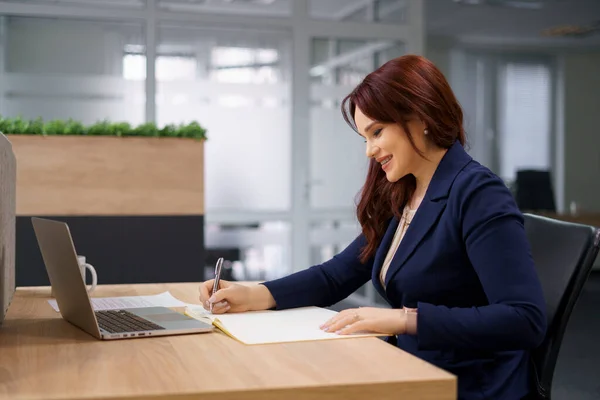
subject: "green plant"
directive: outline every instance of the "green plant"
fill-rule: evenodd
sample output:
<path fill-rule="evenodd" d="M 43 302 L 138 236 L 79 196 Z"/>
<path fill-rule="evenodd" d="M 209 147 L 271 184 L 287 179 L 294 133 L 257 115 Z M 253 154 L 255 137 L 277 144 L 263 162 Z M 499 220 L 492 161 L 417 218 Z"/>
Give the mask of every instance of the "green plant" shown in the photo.
<path fill-rule="evenodd" d="M 72 120 L 73 119 L 69 119 L 66 124 L 66 133 L 64 134 L 73 135 L 83 135 L 87 134 L 87 130 L 81 122 Z"/>
<path fill-rule="evenodd" d="M 161 136 L 170 137 L 177 137 L 178 133 L 178 127 L 173 124 L 168 124 L 160 130 L 160 134 Z"/>
<path fill-rule="evenodd" d="M 115 123 L 110 125 L 109 131 L 109 135 L 123 136 L 127 136 L 131 131 L 131 126 L 129 123 L 125 122 L 121 122 L 119 123 Z"/>
<path fill-rule="evenodd" d="M 187 125 L 183 125 L 179 128 L 178 132 L 180 137 L 192 138 L 196 138 L 200 139 L 206 137 L 206 129 L 202 127 L 195 121 Z"/>
<path fill-rule="evenodd" d="M 45 122 L 40 118 L 33 120 L 26 120 L 19 116 L 15 118 L 7 118 L 0 116 L 0 132 L 6 134 L 48 135 L 46 136 L 60 135 L 116 136 L 121 137 L 133 136 L 150 137 L 174 137 L 185 138 L 206 139 L 206 129 L 201 126 L 198 122 L 193 122 L 179 125 L 169 124 L 159 129 L 155 123 L 144 123 L 137 126 L 133 127 L 127 122 L 111 122 L 107 120 L 97 122 L 88 126 L 72 119 L 64 120 L 57 119 Z"/>
<path fill-rule="evenodd" d="M 61 120 L 52 120 L 43 125 L 43 134 L 48 135 L 62 135 L 66 134 L 66 128 L 67 126 L 65 122 Z"/>
<path fill-rule="evenodd" d="M 33 120 L 29 122 L 28 133 L 32 134 L 33 135 L 39 135 L 44 134 L 44 123 L 42 119 L 40 118 L 35 119 L 37 120 Z"/>
<path fill-rule="evenodd" d="M 155 124 L 153 123 L 145 123 L 140 125 L 132 130 L 132 135 L 139 136 L 146 136 L 155 137 L 159 135 L 159 131 Z"/>
<path fill-rule="evenodd" d="M 110 131 L 110 124 L 109 122 L 105 120 L 106 121 L 100 121 L 93 124 L 86 129 L 87 133 L 85 134 L 92 136 L 102 136 L 109 135 Z"/>
<path fill-rule="evenodd" d="M 7 118 L 0 117 L 0 132 L 3 132 L 8 133 L 11 129 L 11 123 L 12 123 L 10 119 L 5 119 Z"/>
<path fill-rule="evenodd" d="M 14 119 L 13 119 L 11 124 L 9 124 L 9 129 L 13 131 L 16 134 L 27 134 L 29 131 L 29 122 L 23 119 L 20 116 Z"/>

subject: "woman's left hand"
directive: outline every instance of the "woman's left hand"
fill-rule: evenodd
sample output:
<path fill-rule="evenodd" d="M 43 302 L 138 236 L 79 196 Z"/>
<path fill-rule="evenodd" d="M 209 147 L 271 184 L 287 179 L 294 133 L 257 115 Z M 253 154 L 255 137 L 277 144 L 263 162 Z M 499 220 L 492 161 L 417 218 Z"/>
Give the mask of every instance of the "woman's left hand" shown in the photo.
<path fill-rule="evenodd" d="M 368 307 L 343 310 L 319 327 L 328 332 L 333 332 L 344 335 L 359 332 L 364 332 L 388 334 L 396 335 L 405 333 L 406 327 L 406 315 L 402 309 L 392 309 Z"/>

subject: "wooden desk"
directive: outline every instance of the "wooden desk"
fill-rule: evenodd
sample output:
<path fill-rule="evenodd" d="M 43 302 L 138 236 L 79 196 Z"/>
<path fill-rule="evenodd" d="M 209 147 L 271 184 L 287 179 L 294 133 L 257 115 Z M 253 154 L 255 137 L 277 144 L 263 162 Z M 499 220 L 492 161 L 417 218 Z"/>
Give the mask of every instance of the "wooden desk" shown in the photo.
<path fill-rule="evenodd" d="M 219 332 L 179 336 L 99 341 L 63 320 L 48 304 L 50 288 L 18 288 L 4 324 L 0 329 L 0 399 L 153 399 L 208 399 L 212 400 L 239 399 L 413 399 L 456 399 L 456 381 L 455 377 L 376 338 L 361 338 L 326 341 L 248 346 L 240 343 Z M 197 284 L 179 284 L 125 285 L 99 286 L 94 296 L 113 296 L 155 294 L 167 290 L 183 301 L 197 303 Z"/>

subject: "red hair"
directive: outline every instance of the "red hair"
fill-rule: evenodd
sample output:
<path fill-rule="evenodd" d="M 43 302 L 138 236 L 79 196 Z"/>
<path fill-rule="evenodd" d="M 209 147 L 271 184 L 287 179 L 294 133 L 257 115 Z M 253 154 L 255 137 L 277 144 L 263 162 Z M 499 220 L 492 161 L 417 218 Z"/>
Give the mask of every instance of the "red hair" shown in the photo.
<path fill-rule="evenodd" d="M 445 77 L 433 63 L 423 57 L 414 55 L 406 55 L 391 60 L 372 72 L 348 95 L 342 100 L 342 113 L 345 120 L 355 131 L 354 115 L 357 107 L 370 119 L 383 123 L 397 123 L 402 127 L 415 151 L 422 155 L 416 146 L 407 124 L 407 117 L 415 116 L 424 122 L 428 130 L 427 139 L 439 147 L 448 148 L 458 139 L 464 146 L 465 142 L 462 110 Z M 371 158 L 366 181 L 360 193 L 360 200 L 357 207 L 357 216 L 367 243 L 361 252 L 360 258 L 363 263 L 374 255 L 385 232 L 390 218 L 394 216 L 400 217 L 402 208 L 415 190 L 416 182 L 414 176 L 408 175 L 394 183 L 387 181 L 384 171 L 375 160 Z"/>

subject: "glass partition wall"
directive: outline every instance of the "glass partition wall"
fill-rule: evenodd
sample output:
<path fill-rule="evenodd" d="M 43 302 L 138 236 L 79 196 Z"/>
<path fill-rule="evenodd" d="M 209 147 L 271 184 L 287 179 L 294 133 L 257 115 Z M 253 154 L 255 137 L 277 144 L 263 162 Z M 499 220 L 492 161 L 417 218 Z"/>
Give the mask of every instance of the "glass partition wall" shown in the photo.
<path fill-rule="evenodd" d="M 421 1 L 394 0 L 270 0 L 234 1 L 128 0 L 124 1 L 86 0 L 24 0 L 3 2 L 0 6 L 0 54 L 1 76 L 0 114 L 12 117 L 74 118 L 90 123 L 103 119 L 126 121 L 135 124 L 154 121 L 159 127 L 196 120 L 208 129 L 205 150 L 205 242 L 209 272 L 213 257 L 222 254 L 231 261 L 234 279 L 267 279 L 279 277 L 324 261 L 342 249 L 360 232 L 355 216 L 355 199 L 363 182 L 367 163 L 362 140 L 342 121 L 339 101 L 368 73 L 391 58 L 408 53 L 423 54 L 423 5 Z M 363 304 L 376 298 L 367 288 L 354 295 Z"/>

